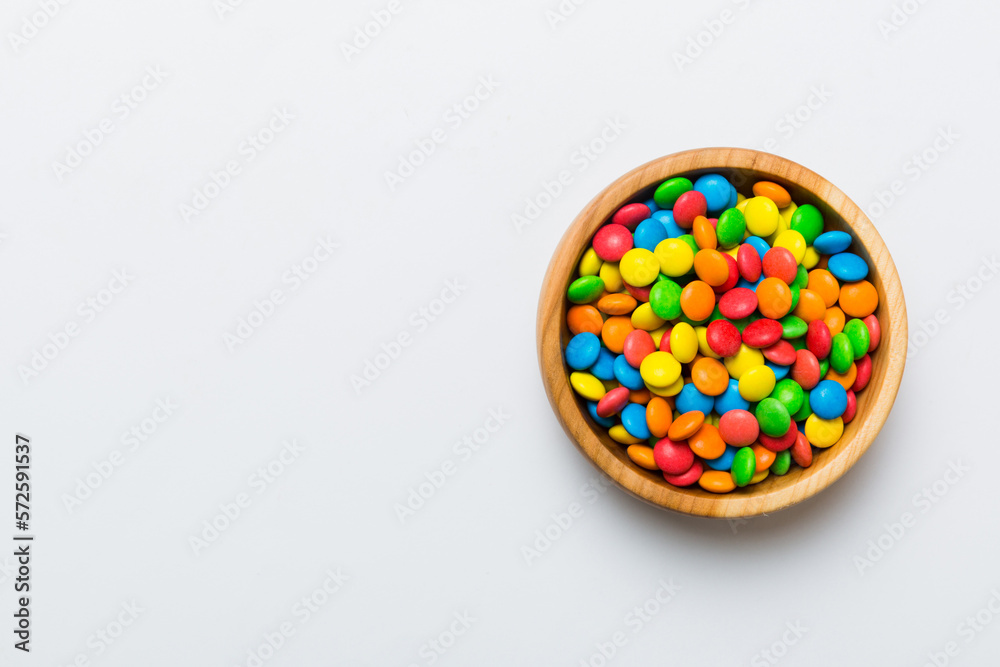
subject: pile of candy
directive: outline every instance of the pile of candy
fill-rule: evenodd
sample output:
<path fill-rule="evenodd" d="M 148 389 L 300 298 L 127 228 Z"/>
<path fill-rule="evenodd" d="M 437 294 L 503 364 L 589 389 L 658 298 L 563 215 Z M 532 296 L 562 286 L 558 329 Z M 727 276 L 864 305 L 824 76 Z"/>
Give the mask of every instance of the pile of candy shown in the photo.
<path fill-rule="evenodd" d="M 868 384 L 872 373 L 871 353 L 878 346 L 881 330 L 877 317 L 878 293 L 868 280 L 868 263 L 848 250 L 853 240 L 845 231 L 825 231 L 821 211 L 811 204 L 797 206 L 783 186 L 766 180 L 755 183 L 749 200 L 721 175 L 709 173 L 694 180 L 676 176 L 659 185 L 650 201 L 624 205 L 598 230 L 579 264 L 579 276 L 569 284 L 567 321 L 572 336 L 564 350 L 572 387 L 585 401 L 590 416 L 623 446 L 636 466 L 662 473 L 668 483 L 682 487 L 697 483 L 709 492 L 724 493 L 761 481 L 771 473 L 784 476 L 792 464 L 811 466 L 814 448 L 834 446 L 857 411 L 856 394 Z"/>

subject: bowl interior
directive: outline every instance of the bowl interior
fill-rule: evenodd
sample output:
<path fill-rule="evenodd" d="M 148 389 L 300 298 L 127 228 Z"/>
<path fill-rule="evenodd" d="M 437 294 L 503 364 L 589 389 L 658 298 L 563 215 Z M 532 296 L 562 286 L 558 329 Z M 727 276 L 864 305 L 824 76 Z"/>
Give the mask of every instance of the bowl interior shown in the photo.
<path fill-rule="evenodd" d="M 707 149 L 661 158 L 630 173 L 602 192 L 572 225 L 551 264 L 539 312 L 539 354 L 547 391 L 561 422 L 584 454 L 626 490 L 653 504 L 691 514 L 722 517 L 750 516 L 780 509 L 817 493 L 841 476 L 863 454 L 883 424 L 896 394 L 905 358 L 905 308 L 901 289 L 889 253 L 872 225 L 857 206 L 824 179 L 794 163 L 772 155 L 737 149 Z M 562 361 L 562 351 L 571 336 L 566 323 L 567 301 L 564 294 L 593 235 L 622 204 L 650 199 L 658 183 L 672 176 L 696 177 L 706 173 L 718 173 L 728 178 L 743 196 L 752 196 L 751 187 L 758 180 L 772 180 L 786 188 L 797 205 L 813 204 L 822 212 L 826 231 L 837 230 L 849 231 L 854 239 L 851 251 L 863 257 L 871 269 L 868 279 L 878 289 L 879 303 L 876 313 L 883 331 L 879 347 L 872 355 L 873 371 L 869 385 L 859 393 L 857 413 L 838 443 L 826 450 L 816 450 L 812 466 L 804 469 L 794 465 L 785 476 L 771 475 L 761 483 L 722 495 L 711 494 L 697 487 L 678 488 L 668 484 L 659 473 L 639 468 L 628 458 L 625 447 L 611 439 L 606 430 L 593 422 L 583 403 L 568 386 L 568 369 Z M 542 312 L 548 291 L 559 290 L 551 306 Z M 727 151 L 723 156 L 711 156 L 712 151 Z M 553 356 L 558 354 L 558 366 L 552 367 Z M 699 159 L 708 164 L 697 167 Z"/>

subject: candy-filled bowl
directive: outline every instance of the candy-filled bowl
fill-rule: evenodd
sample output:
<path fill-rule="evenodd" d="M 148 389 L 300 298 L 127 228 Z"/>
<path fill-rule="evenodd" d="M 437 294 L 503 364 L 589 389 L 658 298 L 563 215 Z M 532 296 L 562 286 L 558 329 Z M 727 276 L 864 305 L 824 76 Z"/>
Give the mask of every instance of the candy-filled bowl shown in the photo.
<path fill-rule="evenodd" d="M 903 293 L 890 253 L 869 219 L 845 194 L 817 174 L 782 157 L 746 149 L 708 147 L 659 158 L 624 175 L 597 195 L 570 225 L 553 256 L 542 287 L 537 318 L 537 350 L 544 386 L 556 415 L 570 439 L 593 464 L 629 493 L 654 505 L 692 515 L 726 518 L 755 516 L 788 507 L 826 489 L 856 463 L 876 438 L 892 407 L 904 371 L 908 326 Z"/>

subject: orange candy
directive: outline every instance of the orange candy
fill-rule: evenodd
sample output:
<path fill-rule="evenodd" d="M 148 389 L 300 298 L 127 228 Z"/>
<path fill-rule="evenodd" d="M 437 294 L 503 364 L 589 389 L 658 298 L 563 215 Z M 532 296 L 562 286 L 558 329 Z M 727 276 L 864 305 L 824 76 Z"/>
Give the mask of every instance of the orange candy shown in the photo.
<path fill-rule="evenodd" d="M 639 390 L 630 390 L 630 402 L 645 405 L 651 400 L 652 395 L 648 389 L 644 388 Z"/>
<path fill-rule="evenodd" d="M 841 333 L 846 323 L 846 318 L 843 311 L 838 306 L 834 306 L 827 309 L 824 320 L 830 330 L 831 336 Z"/>
<path fill-rule="evenodd" d="M 648 446 L 635 444 L 628 447 L 626 451 L 630 459 L 639 466 L 648 470 L 658 471 L 659 469 L 654 460 L 653 449 Z"/>
<path fill-rule="evenodd" d="M 826 313 L 827 307 L 822 296 L 814 291 L 805 288 L 800 290 L 800 297 L 798 303 L 793 311 L 794 315 L 809 323 L 815 320 L 822 320 Z"/>
<path fill-rule="evenodd" d="M 756 289 L 759 310 L 764 317 L 772 319 L 779 319 L 788 314 L 792 303 L 792 292 L 788 285 L 778 278 L 774 277 L 769 277 L 762 280 L 758 285 Z"/>
<path fill-rule="evenodd" d="M 677 441 L 684 440 L 695 434 L 703 426 L 705 415 L 699 411 L 690 411 L 677 417 L 669 427 L 667 435 L 671 440 Z"/>
<path fill-rule="evenodd" d="M 715 306 L 715 293 L 707 283 L 696 279 L 686 285 L 681 292 L 680 303 L 683 313 L 696 322 L 702 321 L 711 316 Z"/>
<path fill-rule="evenodd" d="M 698 278 L 714 288 L 722 285 L 729 279 L 729 264 L 720 252 L 714 249 L 703 249 L 696 254 L 694 260 L 694 269 Z"/>
<path fill-rule="evenodd" d="M 698 481 L 699 485 L 705 490 L 714 493 L 728 493 L 734 490 L 736 486 L 729 471 L 707 470 L 701 476 Z"/>
<path fill-rule="evenodd" d="M 790 195 L 786 189 L 775 183 L 767 181 L 759 181 L 753 185 L 752 189 L 754 196 L 762 196 L 771 199 L 778 208 L 784 208 L 790 205 L 792 201 Z"/>
<path fill-rule="evenodd" d="M 843 386 L 846 390 L 850 390 L 856 381 L 858 372 L 856 363 L 852 363 L 847 372 L 843 374 L 838 373 L 831 367 L 824 378 L 826 380 L 832 380 L 837 382 Z"/>
<path fill-rule="evenodd" d="M 703 423 L 699 430 L 693 435 L 689 437 L 688 444 L 693 452 L 697 455 L 709 460 L 721 457 L 725 452 L 726 445 L 718 431 L 717 427 L 709 423 Z"/>
<path fill-rule="evenodd" d="M 623 315 L 630 314 L 637 307 L 637 301 L 631 296 L 627 294 L 606 294 L 599 299 L 597 303 L 597 309 L 609 315 Z"/>
<path fill-rule="evenodd" d="M 817 293 L 821 296 L 827 309 L 837 304 L 840 294 L 840 286 L 836 278 L 827 269 L 815 269 L 808 273 L 808 280 L 807 289 Z"/>
<path fill-rule="evenodd" d="M 878 294 L 876 288 L 869 282 L 864 280 L 854 283 L 849 283 L 842 286 L 840 293 L 839 303 L 844 313 L 852 317 L 863 318 L 873 314 L 878 304 Z"/>
<path fill-rule="evenodd" d="M 710 396 L 718 396 L 724 393 L 728 387 L 729 374 L 724 365 L 717 360 L 707 357 L 702 357 L 695 360 L 691 368 L 691 374 L 692 382 L 701 393 Z"/>
<path fill-rule="evenodd" d="M 759 444 L 755 444 L 752 448 L 756 459 L 756 472 L 760 472 L 769 468 L 776 458 L 776 453 Z"/>
<path fill-rule="evenodd" d="M 586 332 L 592 333 L 600 336 L 604 322 L 599 311 L 594 307 L 590 305 L 576 305 L 569 308 L 567 315 L 567 322 L 570 332 L 574 335 Z"/>
<path fill-rule="evenodd" d="M 699 248 L 715 250 L 717 246 L 717 237 L 715 228 L 709 220 L 703 216 L 697 216 L 694 221 L 692 231 L 695 241 Z"/>
<path fill-rule="evenodd" d="M 625 339 L 634 329 L 629 316 L 614 316 L 608 318 L 603 324 L 601 336 L 607 348 L 612 352 L 616 354 L 622 354 Z"/>
<path fill-rule="evenodd" d="M 648 401 L 646 412 L 646 416 L 647 424 L 651 434 L 657 438 L 662 438 L 666 437 L 673 420 L 673 410 L 668 401 L 661 397 L 653 397 Z"/>

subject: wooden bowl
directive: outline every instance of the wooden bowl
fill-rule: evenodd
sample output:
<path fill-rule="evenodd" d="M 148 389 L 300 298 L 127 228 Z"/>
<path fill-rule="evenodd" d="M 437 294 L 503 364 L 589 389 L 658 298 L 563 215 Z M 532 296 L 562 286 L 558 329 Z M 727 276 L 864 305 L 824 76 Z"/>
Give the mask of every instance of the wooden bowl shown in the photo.
<path fill-rule="evenodd" d="M 652 504 L 683 513 L 720 518 L 754 516 L 783 509 L 820 492 L 842 476 L 867 450 L 883 425 L 894 402 L 903 373 L 907 344 L 907 317 L 902 289 L 892 258 L 880 235 L 860 208 L 841 191 L 815 173 L 787 159 L 754 150 L 731 148 L 709 148 L 686 151 L 657 159 L 622 176 L 596 196 L 568 228 L 554 254 L 544 279 L 537 316 L 537 341 L 539 362 L 546 393 L 563 428 L 582 453 L 597 467 L 629 493 Z M 867 387 L 859 393 L 856 417 L 847 425 L 840 441 L 826 450 L 816 450 L 812 466 L 804 469 L 794 465 L 785 476 L 771 475 L 761 483 L 716 496 L 697 487 L 678 488 L 668 484 L 659 472 L 643 470 L 629 460 L 625 447 L 609 438 L 607 431 L 593 422 L 585 406 L 569 385 L 563 350 L 570 337 L 566 322 L 567 303 L 566 292 L 581 258 L 596 231 L 620 207 L 628 202 L 649 200 L 656 185 L 673 176 L 695 177 L 707 173 L 718 173 L 728 178 L 743 195 L 751 195 L 750 188 L 757 180 L 771 180 L 784 186 L 799 205 L 810 203 L 818 207 L 824 216 L 825 230 L 849 230 L 855 240 L 851 250 L 864 258 L 870 266 L 869 280 L 878 290 L 879 304 L 876 313 L 882 328 L 881 344 L 872 355 L 873 375 Z"/>

